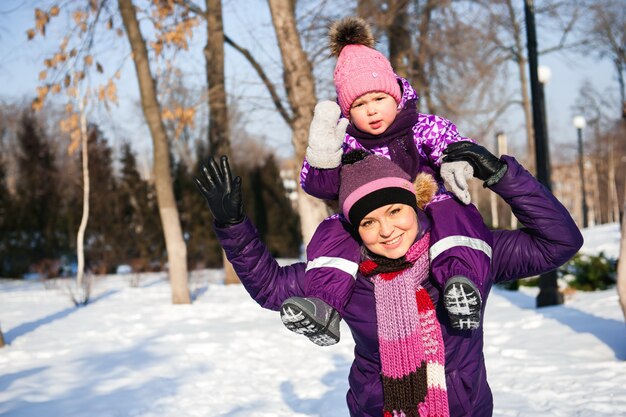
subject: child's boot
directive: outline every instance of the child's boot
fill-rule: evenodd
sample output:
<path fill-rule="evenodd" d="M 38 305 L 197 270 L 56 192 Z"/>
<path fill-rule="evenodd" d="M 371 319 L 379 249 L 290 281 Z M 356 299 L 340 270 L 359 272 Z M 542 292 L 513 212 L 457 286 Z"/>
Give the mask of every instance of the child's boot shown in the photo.
<path fill-rule="evenodd" d="M 281 307 L 281 320 L 288 329 L 296 333 L 304 335 L 314 343 L 320 346 L 328 346 L 336 344 L 340 338 L 340 317 L 336 309 L 335 309 L 319 298 L 309 297 L 305 298 L 299 297 L 291 297 L 284 301 Z"/>
<path fill-rule="evenodd" d="M 444 287 L 443 298 L 444 305 L 448 313 L 452 327 L 458 330 L 473 330 L 478 328 L 480 324 L 481 298 L 480 293 L 475 284 L 466 277 L 462 276 L 454 276 L 448 280 Z"/>

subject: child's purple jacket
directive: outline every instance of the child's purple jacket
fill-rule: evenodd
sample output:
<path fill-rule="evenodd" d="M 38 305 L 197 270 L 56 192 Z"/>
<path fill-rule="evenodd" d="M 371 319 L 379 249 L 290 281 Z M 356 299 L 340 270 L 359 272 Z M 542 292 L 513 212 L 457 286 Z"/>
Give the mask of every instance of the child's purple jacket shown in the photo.
<path fill-rule="evenodd" d="M 492 267 L 483 305 L 483 316 L 488 293 L 492 284 L 540 274 L 559 267 L 572 257 L 582 247 L 582 236 L 570 215 L 554 196 L 510 156 L 501 158 L 508 164 L 508 172 L 492 189 L 508 203 L 524 228 L 512 231 L 503 230 L 493 231 Z M 260 239 L 251 221 L 247 220 L 240 224 L 226 228 L 216 228 L 217 234 L 227 254 L 247 291 L 264 308 L 278 310 L 286 297 L 303 296 L 305 263 L 280 267 Z M 436 306 L 446 351 L 446 380 L 451 416 L 491 416 L 493 408 L 492 394 L 488 384 L 483 354 L 483 327 L 473 331 L 455 331 L 449 326 L 448 317 L 440 300 L 439 289 L 429 281 L 425 285 Z M 355 358 L 350 371 L 347 401 L 351 416 L 367 417 L 371 416 L 382 417 L 382 385 L 373 284 L 358 274 L 354 291 L 342 317 L 350 327 L 355 343 Z M 333 230 L 324 230 L 324 223 L 335 224 L 339 222 L 323 222 L 316 236 L 330 234 Z M 314 235 L 310 245 L 318 244 Z M 356 241 L 352 250 L 360 250 Z"/>
<path fill-rule="evenodd" d="M 418 121 L 412 128 L 414 145 L 423 163 L 421 170 L 432 173 L 439 171 L 442 154 L 448 145 L 460 141 L 467 141 L 474 142 L 474 140 L 460 135 L 455 124 L 444 118 L 436 115 L 419 113 Z M 338 196 L 340 180 L 340 166 L 329 169 L 320 169 L 311 166 L 305 158 L 300 174 L 300 182 L 302 187 L 308 194 L 321 199 L 332 200 L 337 200 Z M 393 160 L 413 178 L 418 172 L 410 172 L 409 168 L 396 161 L 390 155 L 390 149 L 386 146 L 379 146 L 371 148 L 367 148 L 354 137 L 346 134 L 342 148 L 344 153 L 356 149 L 366 149 L 376 154 L 388 157 Z M 402 108 L 410 102 L 418 99 L 417 93 L 407 80 L 401 77 L 396 78 L 402 88 L 402 97 L 398 107 Z"/>

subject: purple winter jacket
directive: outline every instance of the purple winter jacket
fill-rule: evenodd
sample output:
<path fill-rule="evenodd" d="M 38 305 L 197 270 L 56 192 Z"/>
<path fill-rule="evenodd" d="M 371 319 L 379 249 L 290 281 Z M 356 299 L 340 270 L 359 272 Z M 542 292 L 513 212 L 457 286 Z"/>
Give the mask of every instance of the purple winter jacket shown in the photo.
<path fill-rule="evenodd" d="M 560 202 L 512 157 L 502 156 L 508 167 L 507 173 L 492 189 L 508 203 L 524 228 L 512 231 L 504 230 L 493 231 L 492 268 L 483 303 L 483 317 L 488 294 L 492 284 L 536 275 L 555 269 L 571 258 L 582 247 L 582 236 L 570 215 Z M 479 329 L 472 331 L 458 331 L 451 328 L 437 286 L 430 281 L 424 285 L 436 306 L 438 319 L 441 325 L 446 354 L 445 373 L 451 416 L 491 416 L 493 408 L 492 394 L 488 384 L 483 353 L 483 335 L 482 322 Z M 226 228 L 216 228 L 216 232 L 227 254 L 247 291 L 264 308 L 278 310 L 286 297 L 303 296 L 305 263 L 297 263 L 282 267 L 273 259 L 250 221 L 246 220 L 240 224 Z M 347 401 L 351 417 L 382 417 L 383 404 L 379 350 L 373 284 L 362 276 L 357 275 L 354 291 L 345 309 L 343 318 L 350 327 L 355 343 L 355 358 L 350 371 Z M 315 235 L 324 234 L 324 223 L 335 224 L 339 222 L 323 222 Z M 309 245 L 317 245 L 315 236 Z M 357 242 L 352 249 L 359 250 Z"/>

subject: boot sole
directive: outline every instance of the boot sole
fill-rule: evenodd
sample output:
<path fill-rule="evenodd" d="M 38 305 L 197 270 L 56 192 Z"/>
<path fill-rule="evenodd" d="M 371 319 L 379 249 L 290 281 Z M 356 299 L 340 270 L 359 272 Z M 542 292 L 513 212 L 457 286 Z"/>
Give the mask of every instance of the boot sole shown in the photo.
<path fill-rule="evenodd" d="M 292 332 L 306 336 L 314 343 L 320 346 L 330 346 L 338 343 L 339 337 L 333 333 L 328 328 L 329 324 L 335 319 L 336 311 L 332 312 L 327 324 L 318 322 L 313 318 L 315 317 L 297 304 L 286 302 L 281 308 L 281 319 L 284 325 Z"/>
<path fill-rule="evenodd" d="M 444 305 L 448 313 L 452 327 L 459 330 L 472 330 L 477 329 L 480 325 L 480 319 L 481 299 L 480 294 L 476 288 L 466 279 L 460 280 L 453 278 L 448 282 L 445 288 L 443 297 Z"/>

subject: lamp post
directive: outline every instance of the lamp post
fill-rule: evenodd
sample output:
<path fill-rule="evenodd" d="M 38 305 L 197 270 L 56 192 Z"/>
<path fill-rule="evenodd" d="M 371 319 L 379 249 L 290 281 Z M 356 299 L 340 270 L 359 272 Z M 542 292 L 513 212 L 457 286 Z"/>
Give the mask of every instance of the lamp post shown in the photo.
<path fill-rule="evenodd" d="M 534 14 L 534 0 L 524 0 L 524 7 L 526 27 L 529 69 L 532 103 L 532 111 L 535 140 L 537 179 L 551 191 L 550 164 L 545 108 L 543 84 L 539 82 L 539 73 L 536 32 Z M 563 296 L 558 291 L 556 270 L 540 275 L 539 284 L 540 291 L 536 299 L 536 306 L 540 307 L 563 304 Z M 544 75 L 547 71 L 543 70 Z"/>
<path fill-rule="evenodd" d="M 538 180 L 547 187 L 550 191 L 552 190 L 551 173 L 551 166 L 549 146 L 549 140 L 547 119 L 545 93 L 545 87 L 551 79 L 551 71 L 549 67 L 542 65 L 536 65 L 536 77 L 537 83 L 536 87 L 538 99 L 537 100 L 537 111 L 540 122 L 532 124 L 535 126 L 535 132 L 537 175 Z M 533 107 L 535 107 L 535 101 L 533 96 Z M 537 129 L 538 124 L 541 128 Z"/>
<path fill-rule="evenodd" d="M 577 116 L 573 118 L 573 124 L 577 131 L 578 147 L 579 167 L 581 186 L 582 214 L 582 224 L 583 228 L 588 228 L 588 210 L 586 202 L 586 190 L 585 186 L 584 163 L 583 151 L 582 130 L 585 128 L 586 124 L 585 118 L 582 116 Z"/>
<path fill-rule="evenodd" d="M 551 166 L 549 148 L 548 120 L 546 111 L 545 86 L 550 82 L 552 73 L 550 68 L 544 65 L 537 65 L 537 76 L 540 87 L 542 99 L 541 102 L 541 115 L 544 127 L 544 141 L 546 149 L 545 153 L 547 168 L 547 177 L 551 187 L 551 172 L 550 170 Z"/>

